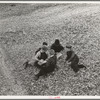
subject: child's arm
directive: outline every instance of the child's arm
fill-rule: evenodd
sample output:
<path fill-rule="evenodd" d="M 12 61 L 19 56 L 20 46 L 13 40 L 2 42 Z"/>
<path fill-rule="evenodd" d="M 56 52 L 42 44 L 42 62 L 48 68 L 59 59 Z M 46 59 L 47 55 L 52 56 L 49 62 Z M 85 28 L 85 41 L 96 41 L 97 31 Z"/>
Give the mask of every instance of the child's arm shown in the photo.
<path fill-rule="evenodd" d="M 72 54 L 71 57 L 66 61 L 70 62 L 75 55 L 74 51 L 72 51 Z"/>
<path fill-rule="evenodd" d="M 35 56 L 35 60 L 39 61 L 38 57 L 40 56 L 40 52 L 38 52 Z"/>

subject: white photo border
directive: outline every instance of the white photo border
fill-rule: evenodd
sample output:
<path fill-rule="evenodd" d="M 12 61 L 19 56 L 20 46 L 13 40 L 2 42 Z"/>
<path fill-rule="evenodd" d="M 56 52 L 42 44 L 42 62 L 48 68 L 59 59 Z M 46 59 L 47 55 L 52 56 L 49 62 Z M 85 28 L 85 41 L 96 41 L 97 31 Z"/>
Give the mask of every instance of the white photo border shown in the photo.
<path fill-rule="evenodd" d="M 87 100 L 91 99 L 90 100 L 100 99 L 100 96 L 61 96 L 57 95 L 59 96 L 0 96 L 0 99 L 11 99 L 9 100 L 13 99 L 11 100 L 24 99 L 24 100 L 31 99 L 71 99 L 69 100 L 74 99 L 72 100 L 76 99 L 79 100 L 77 99 L 82 100 L 87 99 Z M 100 1 L 0 1 L 0 3 L 100 3 Z"/>

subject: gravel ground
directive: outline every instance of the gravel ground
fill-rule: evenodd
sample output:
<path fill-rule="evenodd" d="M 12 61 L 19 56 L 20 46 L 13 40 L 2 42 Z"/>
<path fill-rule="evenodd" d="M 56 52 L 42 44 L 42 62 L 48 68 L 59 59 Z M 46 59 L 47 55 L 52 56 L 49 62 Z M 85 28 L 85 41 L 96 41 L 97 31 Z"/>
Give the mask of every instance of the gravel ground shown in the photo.
<path fill-rule="evenodd" d="M 16 4 L 12 6 L 11 4 L 7 4 L 5 9 L 3 5 L 0 8 L 0 43 L 2 43 L 4 47 L 10 61 L 14 66 L 14 70 L 12 71 L 13 75 L 13 76 L 16 80 L 20 80 L 21 84 L 20 82 L 21 87 L 24 87 L 28 94 L 29 95 L 74 95 L 72 96 L 79 95 L 89 95 L 93 96 L 96 95 L 100 96 L 100 66 L 100 52 L 99 48 L 100 40 L 99 38 L 100 34 L 99 35 L 100 27 L 100 5 L 98 4 L 58 4 L 60 5 L 54 4 L 45 4 L 45 6 L 40 4 L 36 5 L 36 4 L 31 5 L 27 4 Z M 72 45 L 74 50 L 78 55 L 80 59 L 80 63 L 84 64 L 87 68 L 86 70 L 83 69 L 79 71 L 78 76 L 74 77 L 74 72 L 70 69 L 68 65 L 64 65 L 64 60 L 65 56 L 63 54 L 63 56 L 58 62 L 59 70 L 55 72 L 54 71 L 54 75 L 50 75 L 46 78 L 41 77 L 37 82 L 34 79 L 34 74 L 38 73 L 39 70 L 34 67 L 32 69 L 31 67 L 26 70 L 24 70 L 24 68 L 23 63 L 28 59 L 30 60 L 37 48 L 40 47 L 43 41 L 47 41 L 50 45 L 55 39 L 55 38 L 59 38 L 63 46 L 66 46 L 67 43 Z M 0 78 L 1 82 L 3 82 L 6 80 L 4 78 Z M 2 91 L 0 94 L 3 95 Z M 65 50 L 63 53 L 65 54 Z M 4 87 L 6 87 L 5 84 Z"/>

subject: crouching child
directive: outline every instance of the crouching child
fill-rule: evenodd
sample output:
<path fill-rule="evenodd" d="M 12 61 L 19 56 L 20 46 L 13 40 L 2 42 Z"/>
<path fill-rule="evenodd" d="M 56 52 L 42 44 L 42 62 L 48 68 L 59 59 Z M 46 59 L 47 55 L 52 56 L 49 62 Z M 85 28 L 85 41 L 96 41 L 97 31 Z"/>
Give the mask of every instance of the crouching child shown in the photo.
<path fill-rule="evenodd" d="M 36 52 L 35 53 L 35 57 L 34 55 L 30 61 L 28 60 L 24 63 L 25 67 L 25 69 L 29 66 L 34 66 L 39 68 L 43 67 L 41 66 L 46 63 L 46 59 L 48 58 L 48 52 L 47 54 L 48 48 L 48 44 L 45 42 L 43 42 L 42 47 L 38 48 Z M 35 59 L 35 63 L 34 61 Z"/>
<path fill-rule="evenodd" d="M 66 46 L 67 50 L 67 54 L 66 52 L 67 56 L 65 60 L 65 61 L 69 62 L 68 63 L 76 74 L 78 72 L 80 68 L 87 68 L 85 66 L 81 64 L 80 66 L 79 63 L 79 56 L 78 58 L 77 54 L 74 54 L 76 53 L 72 50 L 72 46 Z"/>
<path fill-rule="evenodd" d="M 57 62 L 57 58 L 54 50 L 52 48 L 49 53 L 50 55 L 47 61 L 37 75 L 35 75 L 35 79 L 38 80 L 40 76 L 47 76 L 47 74 L 51 73 L 55 70 Z"/>
<path fill-rule="evenodd" d="M 65 50 L 64 49 L 64 48 L 61 44 L 59 40 L 60 39 L 56 39 L 54 43 L 51 45 L 51 50 L 52 48 L 55 52 L 57 56 L 57 59 L 59 59 L 62 55 L 61 51 Z"/>
<path fill-rule="evenodd" d="M 35 55 L 35 59 L 34 66 L 41 69 L 42 67 L 47 61 L 46 61 L 48 57 L 48 53 L 47 52 L 48 48 L 46 47 L 42 47 L 40 51 L 36 53 L 38 54 Z"/>

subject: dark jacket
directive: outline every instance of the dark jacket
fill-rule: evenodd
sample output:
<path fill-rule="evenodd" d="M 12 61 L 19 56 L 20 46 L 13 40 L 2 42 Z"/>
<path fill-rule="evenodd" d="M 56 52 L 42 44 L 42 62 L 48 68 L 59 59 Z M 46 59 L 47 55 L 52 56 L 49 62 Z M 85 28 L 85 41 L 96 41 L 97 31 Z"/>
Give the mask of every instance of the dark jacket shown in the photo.
<path fill-rule="evenodd" d="M 69 51 L 65 54 L 67 54 L 66 61 L 70 59 L 72 55 L 72 51 Z"/>
<path fill-rule="evenodd" d="M 42 68 L 36 76 L 40 77 L 40 76 L 44 75 L 48 75 L 46 74 L 53 72 L 55 69 L 57 61 L 57 58 L 55 54 L 54 56 L 50 57 L 47 61 L 47 62 L 44 66 L 43 68 L 42 66 Z"/>
<path fill-rule="evenodd" d="M 48 56 L 45 52 L 41 52 L 41 54 L 38 58 L 40 61 L 41 59 L 45 60 L 49 57 Z"/>
<path fill-rule="evenodd" d="M 51 49 L 52 49 L 57 53 L 58 52 L 60 52 L 65 49 L 64 48 L 61 44 L 58 44 L 58 45 L 54 43 L 54 44 L 51 45 Z"/>
<path fill-rule="evenodd" d="M 57 62 L 57 58 L 55 54 L 54 56 L 50 57 L 47 61 L 46 66 L 48 72 L 50 72 L 54 70 L 56 66 Z"/>
<path fill-rule="evenodd" d="M 67 54 L 66 61 L 72 62 L 76 59 L 78 59 L 78 56 L 73 52 L 75 51 L 68 51 Z"/>

